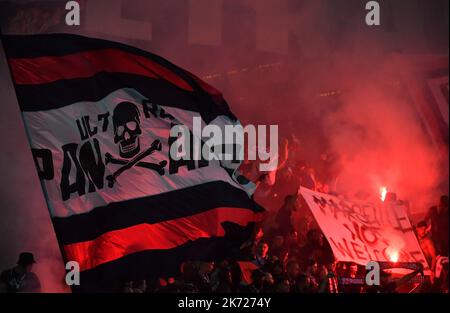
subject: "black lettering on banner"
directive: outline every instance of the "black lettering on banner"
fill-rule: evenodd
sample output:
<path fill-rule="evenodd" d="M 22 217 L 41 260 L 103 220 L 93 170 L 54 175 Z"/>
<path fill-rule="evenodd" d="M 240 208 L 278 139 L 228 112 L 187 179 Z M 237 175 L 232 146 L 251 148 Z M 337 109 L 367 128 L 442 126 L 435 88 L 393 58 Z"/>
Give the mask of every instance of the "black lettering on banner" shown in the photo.
<path fill-rule="evenodd" d="M 369 216 L 367 216 L 364 212 L 363 214 L 363 209 L 357 204 L 353 204 L 351 207 L 351 209 L 352 217 L 361 223 L 366 224 L 370 224 L 371 222 Z"/>
<path fill-rule="evenodd" d="M 365 224 L 370 224 L 371 222 L 368 215 L 364 214 L 360 206 L 355 204 L 349 203 L 345 201 L 340 201 L 339 203 L 335 203 L 332 199 L 328 199 L 328 206 L 333 212 L 335 219 L 338 219 L 338 213 L 342 214 L 342 216 L 351 221 L 360 223 Z"/>
<path fill-rule="evenodd" d="M 80 139 L 83 141 L 89 138 L 87 130 L 84 127 L 84 125 L 82 121 L 81 123 L 79 119 L 77 119 L 76 122 L 79 131 L 80 137 Z"/>
<path fill-rule="evenodd" d="M 76 156 L 78 144 L 73 143 L 62 146 L 62 149 L 64 156 L 63 164 L 61 172 L 61 180 L 60 185 L 63 202 L 69 199 L 71 194 L 77 191 L 79 196 L 86 194 L 85 193 L 85 176 L 82 168 Z M 76 174 L 76 178 L 75 182 L 71 184 L 69 180 L 72 166 L 72 162 L 75 166 Z"/>
<path fill-rule="evenodd" d="M 110 113 L 108 112 L 106 112 L 106 113 L 98 115 L 98 120 L 99 122 L 103 121 L 102 128 L 102 132 L 106 132 L 108 130 L 109 120 Z"/>
<path fill-rule="evenodd" d="M 361 225 L 354 221 L 352 223 L 353 227 L 352 227 L 345 223 L 342 224 L 344 228 L 346 228 L 350 233 L 352 237 L 352 241 L 357 239 L 363 243 L 365 244 L 372 245 L 376 244 L 378 240 L 378 236 L 381 236 L 376 228 L 372 227 L 370 227 L 370 228 L 365 225 Z"/>
<path fill-rule="evenodd" d="M 363 251 L 360 250 L 361 246 L 356 242 L 354 242 L 352 241 L 351 243 L 353 250 L 355 254 L 358 259 L 367 260 L 367 256 L 365 255 Z"/>
<path fill-rule="evenodd" d="M 321 210 L 323 214 L 326 214 L 325 210 L 326 204 L 327 206 L 326 200 L 322 197 L 319 198 L 314 195 L 313 196 L 313 201 L 318 205 Z"/>
<path fill-rule="evenodd" d="M 381 224 L 379 219 L 378 218 L 379 213 L 377 207 L 370 205 L 362 205 L 361 208 L 361 214 L 367 217 L 367 220 L 368 224 L 381 226 Z"/>
<path fill-rule="evenodd" d="M 90 117 L 88 116 L 84 116 L 83 118 L 83 122 L 87 131 L 88 132 L 90 137 L 95 136 L 93 135 L 97 134 L 98 130 L 96 126 L 92 129 L 91 130 L 90 121 L 89 123 Z"/>
<path fill-rule="evenodd" d="M 95 149 L 95 154 L 91 142 L 86 142 L 81 146 L 79 154 L 79 158 L 81 166 L 86 174 L 88 178 L 89 182 L 89 192 L 94 192 L 96 186 L 99 190 L 103 188 L 104 182 L 105 166 L 103 162 L 99 144 L 98 140 L 94 138 L 93 141 Z"/>
<path fill-rule="evenodd" d="M 344 246 L 339 242 L 336 243 L 332 237 L 330 237 L 330 243 L 332 243 L 343 256 L 348 256 L 353 259 L 353 256 L 345 238 L 342 238 L 342 241 L 345 246 Z"/>
<path fill-rule="evenodd" d="M 348 224 L 344 223 L 343 224 L 342 223 L 343 227 L 347 229 L 350 233 L 352 237 L 352 240 L 355 240 L 356 239 L 356 235 L 355 234 L 352 230 Z"/>
<path fill-rule="evenodd" d="M 146 99 L 145 98 L 142 102 L 142 105 L 145 118 L 150 118 L 150 114 L 154 116 L 154 117 L 158 117 L 157 114 L 157 109 L 156 105 L 152 103 Z"/>
<path fill-rule="evenodd" d="M 98 130 L 96 126 L 92 128 L 91 129 L 90 122 L 90 117 L 88 116 L 84 116 L 81 118 L 81 122 L 78 118 L 76 121 L 77 126 L 79 131 L 81 140 L 83 141 L 97 134 Z"/>
<path fill-rule="evenodd" d="M 330 199 L 327 204 L 332 212 L 335 219 L 338 219 L 338 213 L 343 211 L 343 209 L 339 206 L 340 205 L 336 203 L 331 199 Z"/>
<path fill-rule="evenodd" d="M 38 175 L 40 180 L 52 180 L 54 177 L 54 170 L 53 163 L 52 154 L 51 150 L 47 149 L 32 149 L 32 153 L 35 164 L 37 169 Z M 43 160 L 42 161 L 42 167 L 40 166 L 39 159 Z"/>
<path fill-rule="evenodd" d="M 380 257 L 380 253 L 379 255 L 380 251 L 378 249 L 374 249 L 373 252 L 375 256 L 374 260 L 375 259 L 379 259 Z"/>
<path fill-rule="evenodd" d="M 375 245 L 378 240 L 378 235 L 380 235 L 377 229 L 373 228 L 369 228 L 364 225 L 362 225 L 361 228 L 361 236 L 364 242 L 370 245 Z M 370 233 L 372 238 L 373 239 L 369 239 L 369 237 L 365 235 L 367 234 Z"/>
<path fill-rule="evenodd" d="M 149 99 L 145 99 L 142 101 L 142 105 L 145 118 L 149 118 L 152 115 L 156 118 L 166 119 L 170 121 L 174 121 L 175 119 L 172 115 L 168 113 L 162 108 L 156 104 L 153 103 L 148 100 Z"/>
<path fill-rule="evenodd" d="M 167 120 L 173 121 L 175 119 L 171 114 L 167 113 L 166 112 L 165 110 L 161 108 L 160 113 L 160 118 L 165 119 L 169 119 Z"/>
<path fill-rule="evenodd" d="M 348 220 L 353 220 L 353 209 L 352 205 L 345 202 L 346 201 L 342 201 L 338 204 L 338 208 L 345 218 L 350 219 Z M 330 200 L 330 202 L 333 202 L 333 200 Z M 336 217 L 337 219 L 337 215 L 336 213 Z"/>
<path fill-rule="evenodd" d="M 365 245 L 364 244 L 364 248 L 368 256 L 369 261 L 370 260 L 374 260 L 373 259 L 371 255 L 367 246 Z"/>

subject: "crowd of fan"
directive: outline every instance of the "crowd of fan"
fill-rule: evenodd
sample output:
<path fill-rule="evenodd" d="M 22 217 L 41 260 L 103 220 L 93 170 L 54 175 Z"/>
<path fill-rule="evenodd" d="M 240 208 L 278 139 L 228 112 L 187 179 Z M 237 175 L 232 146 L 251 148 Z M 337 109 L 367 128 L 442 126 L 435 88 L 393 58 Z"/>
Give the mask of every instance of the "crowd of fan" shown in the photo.
<path fill-rule="evenodd" d="M 241 248 L 251 254 L 246 258 L 243 253 L 240 258 L 227 259 L 217 263 L 209 262 L 187 262 L 183 264 L 180 276 L 173 278 L 162 278 L 149 282 L 144 281 L 130 282 L 125 286 L 124 292 L 139 293 L 143 292 L 180 293 L 296 293 L 368 293 L 379 292 L 384 293 L 407 292 L 420 284 L 416 292 L 448 292 L 448 263 L 441 268 L 439 278 L 424 278 L 423 269 L 419 264 L 419 268 L 404 276 L 394 277 L 386 271 L 381 273 L 381 284 L 377 286 L 368 286 L 365 282 L 366 270 L 364 266 L 348 262 L 337 262 L 334 257 L 331 248 L 321 231 L 316 228 L 312 228 L 307 231 L 305 238 L 301 239 L 295 228 L 286 233 L 277 229 L 265 234 L 260 227 L 251 242 Z M 443 254 L 442 250 L 436 253 Z"/>
<path fill-rule="evenodd" d="M 288 149 L 286 144 L 285 149 L 285 160 L 281 161 L 275 176 L 263 175 L 256 178 L 260 194 L 272 205 L 278 201 L 281 194 L 283 200 L 281 206 L 275 210 L 268 210 L 266 217 L 261 225 L 257 225 L 251 238 L 242 244 L 233 256 L 219 262 L 185 262 L 182 266 L 180 275 L 176 277 L 166 277 L 153 280 L 131 281 L 123 285 L 122 292 L 129 293 L 269 293 L 334 293 L 409 292 L 413 286 L 419 286 L 415 292 L 448 292 L 448 244 L 449 231 L 448 196 L 442 196 L 437 205 L 430 208 L 424 219 L 415 226 L 417 237 L 433 274 L 424 280 L 423 268 L 420 264 L 408 274 L 400 277 L 395 277 L 388 272 L 381 272 L 379 285 L 371 286 L 365 285 L 366 267 L 353 263 L 336 261 L 330 246 L 303 199 L 297 192 L 300 185 L 310 189 L 327 193 L 334 193 L 339 169 L 339 158 L 330 154 L 322 154 L 316 170 L 303 161 L 291 157 L 296 149 L 290 149 L 291 158 L 287 158 Z M 0 276 L 0 286 L 4 286 L 7 292 L 23 291 L 23 285 L 31 286 L 28 292 L 37 292 L 41 289 L 39 279 L 30 271 L 35 259 L 31 253 L 22 253 L 15 268 L 2 272 Z M 241 169 L 248 176 L 254 176 L 255 165 L 247 162 Z"/>
<path fill-rule="evenodd" d="M 250 177 L 259 184 L 257 191 L 267 200 L 265 205 L 274 205 L 282 194 L 284 201 L 277 210 L 268 210 L 265 220 L 255 233 L 252 239 L 241 246 L 240 256 L 224 260 L 218 263 L 204 262 L 188 262 L 183 264 L 181 276 L 173 278 L 161 278 L 152 282 L 131 282 L 126 285 L 124 292 L 186 292 L 227 293 L 231 292 L 246 293 L 360 293 L 383 292 L 409 292 L 414 286 L 421 285 L 415 292 L 448 292 L 448 196 L 442 196 L 438 205 L 431 208 L 424 220 L 416 225 L 416 233 L 433 274 L 423 281 L 423 269 L 420 264 L 418 269 L 399 277 L 382 270 L 380 286 L 369 286 L 365 283 L 366 267 L 353 263 L 336 261 L 330 246 L 303 199 L 296 194 L 300 185 L 313 190 L 331 194 L 335 193 L 340 164 L 339 157 L 329 153 L 323 153 L 314 168 L 306 162 L 295 157 L 296 149 L 285 144 L 285 159 L 280 161 L 274 178 L 267 175 L 258 176 L 255 163 L 244 163 L 241 169 L 245 176 Z M 439 277 L 433 277 L 437 266 L 441 266 Z M 293 219 L 294 211 L 301 219 Z"/>

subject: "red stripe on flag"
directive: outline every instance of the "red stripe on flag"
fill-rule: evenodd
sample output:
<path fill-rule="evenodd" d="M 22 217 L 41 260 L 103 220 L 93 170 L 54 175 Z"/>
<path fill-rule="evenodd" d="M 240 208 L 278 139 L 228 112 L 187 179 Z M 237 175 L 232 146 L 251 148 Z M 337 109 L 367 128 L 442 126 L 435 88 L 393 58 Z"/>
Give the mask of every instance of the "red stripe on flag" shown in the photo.
<path fill-rule="evenodd" d="M 20 85 L 39 84 L 49 83 L 64 79 L 88 78 L 100 72 L 108 72 L 112 73 L 116 72 L 140 75 L 152 78 L 159 78 L 164 79 L 185 90 L 192 91 L 192 87 L 178 75 L 167 68 L 148 58 L 123 51 L 115 49 L 101 49 L 103 50 L 88 51 L 62 56 L 51 56 L 32 58 L 9 59 L 12 71 L 12 75 L 16 84 Z"/>
<path fill-rule="evenodd" d="M 221 207 L 191 216 L 153 224 L 141 224 L 105 233 L 93 240 L 71 244 L 64 246 L 65 255 L 67 261 L 78 261 L 81 271 L 91 269 L 99 265 L 116 260 L 130 254 L 147 250 L 162 250 L 171 249 L 188 242 L 202 238 L 221 237 L 226 234 L 220 224 L 223 222 L 232 222 L 244 226 L 251 222 L 259 222 L 263 218 L 261 213 L 256 214 L 252 211 L 247 209 Z"/>

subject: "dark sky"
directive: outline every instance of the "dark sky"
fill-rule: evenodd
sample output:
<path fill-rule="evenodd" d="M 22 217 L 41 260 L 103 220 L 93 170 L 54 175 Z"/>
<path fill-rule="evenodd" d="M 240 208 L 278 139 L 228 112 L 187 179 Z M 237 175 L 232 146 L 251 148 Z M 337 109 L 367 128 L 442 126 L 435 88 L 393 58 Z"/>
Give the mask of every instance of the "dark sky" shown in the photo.
<path fill-rule="evenodd" d="M 442 175 L 434 154 L 408 103 L 387 93 L 384 85 L 395 84 L 401 74 L 412 69 L 400 66 L 394 56 L 409 57 L 415 55 L 448 55 L 448 0 L 381 0 L 381 26 L 369 27 L 364 23 L 366 1 L 358 0 L 154 0 L 86 0 L 82 2 L 82 24 L 78 27 L 64 26 L 64 1 L 0 1 L 0 26 L 7 33 L 70 32 L 125 42 L 157 53 L 200 76 L 221 90 L 235 113 L 243 122 L 279 124 L 282 136 L 293 131 L 305 144 L 305 155 L 312 158 L 326 147 L 350 156 L 347 166 L 348 186 L 376 184 L 388 180 L 407 196 L 434 190 Z M 46 206 L 32 160 L 23 125 L 2 50 L 0 54 L 1 145 L 0 164 L 0 269 L 14 265 L 18 253 L 23 250 L 34 251 L 39 262 L 38 273 L 45 278 L 44 289 L 48 291 L 64 290 L 60 280 L 64 271 Z M 343 90 L 343 96 L 338 99 L 317 97 L 321 93 L 331 90 Z M 434 200 L 430 196 L 416 200 L 418 212 Z M 415 180 L 408 174 L 417 170 L 426 174 Z M 22 5 L 20 15 L 16 7 L 18 3 Z M 247 68 L 245 73 L 235 73 Z"/>

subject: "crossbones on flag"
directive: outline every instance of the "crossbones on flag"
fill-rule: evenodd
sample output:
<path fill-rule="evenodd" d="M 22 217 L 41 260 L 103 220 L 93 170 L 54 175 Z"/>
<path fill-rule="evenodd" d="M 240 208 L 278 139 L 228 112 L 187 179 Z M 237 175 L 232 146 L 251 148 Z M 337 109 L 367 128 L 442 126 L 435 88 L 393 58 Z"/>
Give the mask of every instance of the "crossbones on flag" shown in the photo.
<path fill-rule="evenodd" d="M 254 226 L 261 218 L 262 209 L 254 203 L 235 170 L 239 164 L 202 160 L 172 160 L 168 151 L 172 140 L 169 133 L 172 126 L 182 124 L 192 128 L 193 116 L 201 117 L 203 123 L 222 126 L 239 123 L 218 91 L 188 72 L 160 57 L 133 47 L 114 42 L 66 34 L 45 35 L 3 36 L 2 40 L 33 154 L 56 234 L 65 261 L 77 261 L 81 269 L 80 286 L 74 286 L 73 291 L 116 291 L 126 281 L 164 277 L 176 274 L 182 262 L 188 260 L 216 260 L 228 256 L 250 237 Z"/>

